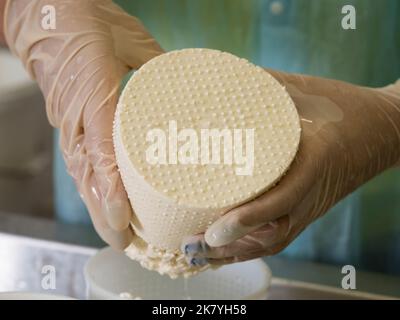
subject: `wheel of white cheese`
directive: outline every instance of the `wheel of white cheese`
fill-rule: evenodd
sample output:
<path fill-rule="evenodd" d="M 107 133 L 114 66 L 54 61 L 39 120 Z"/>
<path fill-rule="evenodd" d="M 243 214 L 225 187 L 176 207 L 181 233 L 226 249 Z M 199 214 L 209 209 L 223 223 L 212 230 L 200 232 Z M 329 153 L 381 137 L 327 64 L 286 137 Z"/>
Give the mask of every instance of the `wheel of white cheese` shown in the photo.
<path fill-rule="evenodd" d="M 295 156 L 300 142 L 300 121 L 295 105 L 283 86 L 263 69 L 231 54 L 209 49 L 187 49 L 163 54 L 146 63 L 131 77 L 119 100 L 114 125 L 114 140 L 117 163 L 128 195 L 135 214 L 132 225 L 137 236 L 126 252 L 132 258 L 140 261 L 143 266 L 172 276 L 189 275 L 197 272 L 198 268 L 189 266 L 180 252 L 180 243 L 185 236 L 201 233 L 226 211 L 259 195 L 273 186 L 285 174 Z"/>

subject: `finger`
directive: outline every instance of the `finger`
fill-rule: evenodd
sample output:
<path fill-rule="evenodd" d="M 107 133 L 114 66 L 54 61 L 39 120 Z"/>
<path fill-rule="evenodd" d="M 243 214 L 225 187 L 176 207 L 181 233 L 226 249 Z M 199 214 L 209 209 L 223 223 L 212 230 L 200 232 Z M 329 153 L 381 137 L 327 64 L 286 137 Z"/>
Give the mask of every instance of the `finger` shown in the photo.
<path fill-rule="evenodd" d="M 268 223 L 290 213 L 301 201 L 312 186 L 314 180 L 313 175 L 314 171 L 308 158 L 304 156 L 301 146 L 299 152 L 288 173 L 274 188 L 255 199 L 238 207 L 233 209 L 220 218 L 213 224 L 208 229 L 205 234 L 205 239 L 208 245 L 215 247 L 226 245 L 238 239 Z"/>
<path fill-rule="evenodd" d="M 261 250 L 249 252 L 238 256 L 229 257 L 221 258 L 213 258 L 207 259 L 207 263 L 213 265 L 222 265 L 251 260 L 268 256 L 271 256 L 280 253 L 284 249 L 285 249 L 290 242 L 287 238 L 283 242 L 277 243 L 270 247 Z"/>
<path fill-rule="evenodd" d="M 250 252 L 250 253 L 243 254 L 239 256 L 229 257 L 218 259 L 208 259 L 207 262 L 208 264 L 217 266 L 234 263 L 241 262 L 274 255 L 282 251 L 287 246 L 286 242 L 285 242 L 277 244 L 273 247 L 263 250 Z"/>
<path fill-rule="evenodd" d="M 242 255 L 247 252 L 255 251 L 259 251 L 260 247 L 264 248 L 263 242 L 271 242 L 276 236 L 274 231 L 276 227 L 274 223 L 270 223 L 256 231 L 254 231 L 252 235 L 248 235 L 227 245 L 216 247 L 210 247 L 206 242 L 203 235 L 197 235 L 187 239 L 183 249 L 184 252 L 187 257 L 192 258 L 220 259 Z"/>
<path fill-rule="evenodd" d="M 186 253 L 187 251 L 186 259 L 189 264 L 195 266 L 202 266 L 208 264 L 212 260 L 214 264 L 218 260 L 223 260 L 234 261 L 236 257 L 250 254 L 255 252 L 259 252 L 260 243 L 257 238 L 246 236 L 241 239 L 237 240 L 230 244 L 225 246 L 217 247 L 211 247 L 206 244 L 203 237 L 196 242 L 190 244 L 186 246 Z M 267 225 L 267 228 L 262 227 L 264 233 L 271 233 L 271 227 Z M 194 250 L 196 253 L 192 253 Z"/>
<path fill-rule="evenodd" d="M 281 252 L 306 228 L 304 224 L 293 226 L 291 220 L 292 220 L 291 216 L 286 216 L 281 222 L 283 225 L 283 230 L 285 230 L 281 236 L 276 238 L 276 241 L 272 241 L 269 246 L 267 245 L 262 249 L 244 253 L 240 255 L 232 257 L 218 258 L 211 258 L 207 259 L 207 264 L 217 265 L 221 265 L 250 260 L 262 257 L 275 255 Z"/>
<path fill-rule="evenodd" d="M 102 200 L 101 207 L 101 211 L 104 215 L 109 225 L 115 230 L 120 231 L 128 228 L 132 215 L 132 210 L 117 167 L 116 162 L 112 137 L 112 128 L 116 105 L 118 87 L 117 82 L 108 80 L 103 78 L 97 85 L 94 90 L 87 108 L 85 108 L 84 116 L 85 138 L 85 144 L 87 151 L 89 160 L 92 165 Z"/>
<path fill-rule="evenodd" d="M 206 258 L 219 259 L 242 256 L 251 254 L 255 252 L 267 252 L 269 248 L 273 247 L 278 244 L 284 241 L 288 233 L 289 227 L 289 216 L 284 216 L 276 221 L 268 223 L 268 224 L 237 240 L 224 246 L 218 247 L 210 247 L 206 254 Z"/>
<path fill-rule="evenodd" d="M 265 256 L 265 252 L 264 251 L 260 251 L 258 252 L 254 252 L 247 254 L 239 256 L 223 258 L 219 259 L 209 259 L 208 258 L 207 263 L 211 265 L 218 266 L 235 263 L 242 262 L 259 258 Z"/>
<path fill-rule="evenodd" d="M 182 249 L 188 259 L 189 263 L 193 259 L 205 258 L 206 260 L 213 259 L 222 259 L 235 257 L 249 254 L 255 252 L 265 251 L 269 248 L 274 246 L 279 243 L 283 242 L 288 233 L 289 227 L 289 216 L 284 216 L 278 220 L 270 223 L 260 228 L 248 235 L 227 245 L 219 247 L 210 247 L 205 241 L 203 235 L 197 235 L 192 237 L 186 238 L 182 246 Z"/>
<path fill-rule="evenodd" d="M 86 205 L 95 229 L 101 238 L 112 247 L 118 250 L 122 250 L 129 246 L 133 238 L 133 232 L 129 227 L 120 231 L 116 231 L 110 227 L 101 211 L 101 196 L 94 173 L 90 166 L 88 160 L 85 170 L 82 171 L 83 175 L 79 183 L 79 191 L 83 200 Z"/>

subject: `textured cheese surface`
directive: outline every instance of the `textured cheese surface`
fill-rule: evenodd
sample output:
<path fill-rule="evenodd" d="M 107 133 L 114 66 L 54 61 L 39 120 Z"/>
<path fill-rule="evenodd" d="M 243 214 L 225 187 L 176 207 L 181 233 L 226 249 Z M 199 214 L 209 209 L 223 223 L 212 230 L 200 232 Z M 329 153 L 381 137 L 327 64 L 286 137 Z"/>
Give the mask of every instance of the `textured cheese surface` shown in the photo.
<path fill-rule="evenodd" d="M 133 75 L 120 97 L 114 124 L 114 141 L 117 160 L 121 175 L 135 214 L 132 224 L 141 241 L 140 245 L 132 244 L 127 253 L 145 266 L 171 275 L 175 272 L 185 274 L 185 269 L 190 269 L 178 251 L 181 240 L 185 236 L 204 232 L 208 226 L 227 210 L 253 198 L 270 188 L 281 178 L 294 158 L 298 148 L 300 137 L 300 122 L 295 106 L 285 89 L 269 73 L 245 60 L 230 54 L 208 49 L 185 49 L 164 54 L 151 60 Z M 245 153 L 245 129 L 254 129 L 254 164 L 250 175 L 237 175 L 238 165 L 224 163 L 223 145 L 219 164 L 183 164 L 178 162 L 163 164 L 151 164 L 145 156 L 150 144 L 148 137 L 149 130 L 160 129 L 168 135 L 171 121 L 176 123 L 178 131 L 187 128 L 194 129 L 200 138 L 202 129 L 242 129 Z"/>

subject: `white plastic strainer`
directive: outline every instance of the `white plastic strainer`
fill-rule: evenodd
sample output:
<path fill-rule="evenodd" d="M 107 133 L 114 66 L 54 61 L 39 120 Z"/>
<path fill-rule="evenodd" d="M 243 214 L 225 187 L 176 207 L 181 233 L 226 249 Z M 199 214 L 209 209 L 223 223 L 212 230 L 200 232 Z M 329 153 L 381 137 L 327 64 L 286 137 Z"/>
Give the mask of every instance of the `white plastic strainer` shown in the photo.
<path fill-rule="evenodd" d="M 174 280 L 155 272 L 142 268 L 138 262 L 129 259 L 124 253 L 116 252 L 109 248 L 105 248 L 89 259 L 85 269 L 85 274 L 89 299 L 122 299 L 121 294 L 126 292 L 133 298 L 154 300 L 161 299 L 231 299 L 235 300 L 244 299 L 266 299 L 272 273 L 267 265 L 260 259 L 239 263 L 224 266 L 216 270 L 208 270 L 186 280 L 182 278 Z"/>

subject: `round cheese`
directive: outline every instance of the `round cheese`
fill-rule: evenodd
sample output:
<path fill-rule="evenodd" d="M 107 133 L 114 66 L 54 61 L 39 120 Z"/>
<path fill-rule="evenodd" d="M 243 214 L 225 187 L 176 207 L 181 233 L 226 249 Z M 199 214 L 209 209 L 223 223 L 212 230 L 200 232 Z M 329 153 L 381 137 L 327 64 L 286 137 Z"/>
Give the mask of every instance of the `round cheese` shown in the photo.
<path fill-rule="evenodd" d="M 202 233 L 217 219 L 228 210 L 254 198 L 272 187 L 285 174 L 296 154 L 300 138 L 300 121 L 295 105 L 283 86 L 263 69 L 231 54 L 209 49 L 184 49 L 163 54 L 146 63 L 131 78 L 123 91 L 118 104 L 114 126 L 114 140 L 117 163 L 134 212 L 132 225 L 137 237 L 126 251 L 129 256 L 141 262 L 143 266 L 172 276 L 194 274 L 199 268 L 189 266 L 178 249 L 184 236 Z"/>

